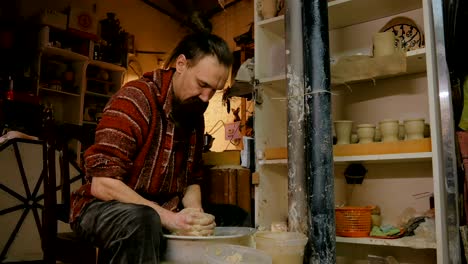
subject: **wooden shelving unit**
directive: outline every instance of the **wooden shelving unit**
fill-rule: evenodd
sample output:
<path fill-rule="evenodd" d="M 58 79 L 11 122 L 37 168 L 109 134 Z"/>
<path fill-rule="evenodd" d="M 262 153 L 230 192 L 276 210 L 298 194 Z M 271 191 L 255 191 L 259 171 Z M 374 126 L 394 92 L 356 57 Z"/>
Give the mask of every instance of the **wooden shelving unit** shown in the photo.
<path fill-rule="evenodd" d="M 53 47 L 44 47 L 40 49 L 40 53 L 45 54 L 43 55 L 50 56 L 59 57 L 63 60 L 74 61 L 80 61 L 84 62 L 89 60 L 90 59 L 86 56 L 67 50 L 59 48 Z"/>
<path fill-rule="evenodd" d="M 351 264 L 367 260 L 367 255 L 376 252 L 385 256 L 397 256 L 400 263 L 442 263 L 448 252 L 440 235 L 443 218 L 438 213 L 443 201 L 439 189 L 439 168 L 441 164 L 436 137 L 425 143 L 425 150 L 341 156 L 334 156 L 335 190 L 336 204 L 347 203 L 352 206 L 380 205 L 383 224 L 397 225 L 401 215 L 407 207 L 419 213 L 429 210 L 429 195 L 433 194 L 436 207 L 435 232 L 437 241 L 429 241 L 415 237 L 406 237 L 397 239 L 361 238 L 337 237 L 337 255 Z M 257 175 L 255 224 L 260 228 L 269 228 L 273 221 L 287 221 L 288 207 L 287 198 L 288 164 L 287 155 L 266 160 L 262 154 L 268 149 L 287 148 L 287 87 L 286 70 L 282 74 L 272 69 L 271 65 L 276 65 L 281 58 L 275 51 L 285 43 L 285 17 L 280 16 L 264 20 L 256 14 L 255 21 L 255 77 L 259 80 L 258 93 L 262 100 L 255 108 L 255 135 L 257 159 L 256 176 Z M 406 52 L 406 71 L 397 74 L 380 76 L 372 79 L 358 80 L 347 87 L 345 93 L 335 89 L 332 94 L 333 110 L 333 120 L 354 120 L 354 125 L 367 123 L 378 124 L 381 120 L 390 118 L 402 121 L 414 117 L 422 117 L 430 125 L 431 135 L 437 135 L 439 128 L 434 107 L 434 86 L 428 77 L 434 74 L 431 58 L 433 51 L 430 46 Z M 406 16 L 415 21 L 428 38 L 432 33 L 427 20 L 426 1 L 416 0 L 328 0 L 328 9 L 331 56 L 335 58 L 350 55 L 372 54 L 372 36 L 391 19 L 397 16 Z M 348 185 L 343 174 L 348 164 L 359 163 L 364 165 L 368 171 L 362 184 Z M 414 195 L 422 193 L 427 196 L 420 198 Z"/>
<path fill-rule="evenodd" d="M 408 11 L 422 8 L 422 2 L 419 0 L 394 0 L 390 1 L 380 0 L 337 0 L 328 2 L 329 20 L 329 28 L 330 30 L 342 28 L 366 22 L 372 21 L 377 19 L 399 14 Z"/>

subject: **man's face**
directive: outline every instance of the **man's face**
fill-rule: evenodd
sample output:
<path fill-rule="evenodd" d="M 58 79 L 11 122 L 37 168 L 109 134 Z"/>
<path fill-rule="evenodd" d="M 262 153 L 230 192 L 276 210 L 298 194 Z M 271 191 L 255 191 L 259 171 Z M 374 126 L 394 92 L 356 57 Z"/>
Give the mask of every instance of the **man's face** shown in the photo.
<path fill-rule="evenodd" d="M 219 63 L 217 58 L 213 56 L 206 56 L 200 59 L 196 65 L 190 65 L 190 61 L 186 59 L 184 55 L 180 55 L 176 62 L 176 75 L 174 79 L 173 84 L 175 99 L 173 107 L 175 111 L 184 113 L 189 116 L 199 116 L 203 114 L 208 106 L 208 102 L 213 96 L 216 91 L 223 89 L 227 80 L 229 73 L 229 69 L 225 66 Z"/>

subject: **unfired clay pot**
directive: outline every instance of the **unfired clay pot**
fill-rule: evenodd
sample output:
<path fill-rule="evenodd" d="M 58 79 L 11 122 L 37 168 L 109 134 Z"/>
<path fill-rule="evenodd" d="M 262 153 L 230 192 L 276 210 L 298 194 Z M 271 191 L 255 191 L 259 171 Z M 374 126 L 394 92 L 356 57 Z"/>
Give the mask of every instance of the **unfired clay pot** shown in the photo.
<path fill-rule="evenodd" d="M 374 141 L 376 142 L 380 142 L 382 138 L 381 133 L 380 127 L 376 127 L 375 130 Z"/>
<path fill-rule="evenodd" d="M 382 140 L 383 142 L 387 142 L 398 141 L 398 136 L 399 124 L 398 120 L 388 119 L 382 121 L 380 121 L 379 124 L 382 136 Z"/>
<path fill-rule="evenodd" d="M 275 17 L 277 12 L 277 0 L 262 0 L 262 13 L 263 19 L 267 19 Z"/>
<path fill-rule="evenodd" d="M 405 138 L 405 128 L 404 124 L 399 124 L 398 139 L 400 140 L 404 140 Z"/>
<path fill-rule="evenodd" d="M 375 125 L 371 124 L 361 124 L 357 126 L 357 132 L 359 139 L 359 144 L 362 144 L 369 143 L 373 142 L 375 134 Z"/>
<path fill-rule="evenodd" d="M 395 44 L 398 43 L 399 39 L 394 35 L 393 31 L 388 31 L 384 32 L 379 32 L 374 34 L 373 37 L 373 53 L 374 57 L 385 56 L 391 55 L 396 52 L 398 48 L 397 48 Z"/>
<path fill-rule="evenodd" d="M 425 138 L 429 138 L 430 136 L 430 125 L 426 123 L 425 125 L 424 132 L 424 136 Z"/>
<path fill-rule="evenodd" d="M 406 133 L 406 140 L 411 140 L 420 139 L 424 138 L 424 129 L 425 125 L 424 120 L 423 118 L 419 118 L 417 119 L 410 119 L 404 120 L 405 129 Z"/>
<path fill-rule="evenodd" d="M 337 145 L 348 144 L 350 144 L 351 140 L 351 133 L 353 121 L 349 120 L 338 120 L 334 122 L 335 133 L 337 137 Z"/>

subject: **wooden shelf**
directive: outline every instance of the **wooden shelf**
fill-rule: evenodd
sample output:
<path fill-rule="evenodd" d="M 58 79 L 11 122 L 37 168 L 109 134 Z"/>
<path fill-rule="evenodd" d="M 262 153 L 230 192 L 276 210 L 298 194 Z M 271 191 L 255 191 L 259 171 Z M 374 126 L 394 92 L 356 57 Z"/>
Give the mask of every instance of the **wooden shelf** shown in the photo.
<path fill-rule="evenodd" d="M 420 49 L 414 50 L 407 52 L 407 74 L 421 73 L 426 72 L 426 51 L 425 47 Z"/>
<path fill-rule="evenodd" d="M 277 85 L 275 84 L 282 85 L 286 85 L 286 76 L 285 74 L 281 74 L 272 77 L 260 78 L 259 80 L 260 84 L 267 85 Z"/>
<path fill-rule="evenodd" d="M 362 79 L 345 82 L 348 84 L 353 84 L 366 82 L 370 82 L 381 79 L 390 78 L 412 74 L 421 73 L 426 73 L 426 52 L 425 48 L 420 48 L 422 49 L 413 50 L 406 53 L 406 71 L 395 74 L 377 76 L 371 79 L 371 78 Z M 343 86 L 343 83 L 335 83 L 330 84 L 334 87 Z"/>
<path fill-rule="evenodd" d="M 45 54 L 49 56 L 55 56 L 60 57 L 65 60 L 72 61 L 87 61 L 89 58 L 86 56 L 67 50 L 59 48 L 53 47 L 44 47 L 39 50 L 44 54 Z"/>
<path fill-rule="evenodd" d="M 87 81 L 92 81 L 100 83 L 113 85 L 114 83 L 112 81 L 108 81 L 95 78 L 87 78 Z"/>
<path fill-rule="evenodd" d="M 83 124 L 93 125 L 97 125 L 97 122 L 93 121 L 87 121 L 83 120 Z"/>
<path fill-rule="evenodd" d="M 340 237 L 336 237 L 336 242 L 339 243 L 362 244 L 367 245 L 390 246 L 397 247 L 404 247 L 418 249 L 436 249 L 436 243 L 434 242 L 427 241 L 423 239 L 414 237 L 406 237 L 395 239 L 383 239 L 367 237 L 362 238 Z"/>
<path fill-rule="evenodd" d="M 107 70 L 121 72 L 126 71 L 126 69 L 125 68 L 118 65 L 106 62 L 94 60 L 90 60 L 89 64 L 93 66 L 94 66 Z"/>
<path fill-rule="evenodd" d="M 334 159 L 335 164 L 346 164 L 356 162 L 360 162 L 368 164 L 373 163 L 394 163 L 409 162 L 432 161 L 432 152 L 420 152 L 416 153 L 409 153 L 391 154 L 371 155 L 349 156 L 335 156 Z"/>
<path fill-rule="evenodd" d="M 51 89 L 47 88 L 40 88 L 41 91 L 43 91 L 47 92 L 60 94 L 70 96 L 78 97 L 81 95 L 79 94 L 73 93 L 61 91 Z"/>
<path fill-rule="evenodd" d="M 432 158 L 432 152 L 423 152 L 419 153 L 413 153 L 391 154 L 373 155 L 351 156 L 343 156 L 339 157 L 335 156 L 334 161 L 335 165 L 343 165 L 357 162 L 367 164 L 397 163 L 423 162 L 431 162 Z M 288 165 L 288 159 L 273 159 L 271 160 L 258 160 L 259 165 Z"/>
<path fill-rule="evenodd" d="M 273 160 L 259 160 L 259 165 L 286 165 L 288 164 L 288 160 L 286 159 L 275 159 Z"/>
<path fill-rule="evenodd" d="M 422 8 L 422 0 L 394 0 L 390 1 L 378 0 L 336 0 L 328 2 L 328 6 L 329 28 L 330 30 L 349 26 L 374 20 L 421 8 Z"/>
<path fill-rule="evenodd" d="M 109 98 L 113 97 L 111 96 L 113 95 L 109 95 L 98 93 L 87 91 L 86 92 L 87 95 L 98 97 Z"/>
<path fill-rule="evenodd" d="M 380 155 L 386 155 L 395 154 L 395 157 L 406 154 L 416 153 L 430 153 L 432 150 L 432 143 L 431 138 L 423 138 L 425 139 L 409 140 L 386 142 L 375 142 L 364 144 L 353 144 L 333 145 L 333 152 L 336 157 L 364 156 L 368 156 L 368 155 L 377 157 Z"/>
<path fill-rule="evenodd" d="M 285 30 L 284 15 L 280 15 L 282 16 L 275 17 L 261 21 L 262 22 L 257 23 L 257 25 L 265 30 L 269 31 L 283 38 L 285 37 Z"/>

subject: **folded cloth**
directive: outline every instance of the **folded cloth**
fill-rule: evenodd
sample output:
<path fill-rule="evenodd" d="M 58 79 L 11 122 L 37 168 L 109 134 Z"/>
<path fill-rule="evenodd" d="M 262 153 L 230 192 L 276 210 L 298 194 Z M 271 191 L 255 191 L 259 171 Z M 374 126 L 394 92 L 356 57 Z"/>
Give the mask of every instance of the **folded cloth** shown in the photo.
<path fill-rule="evenodd" d="M 370 236 L 383 237 L 391 237 L 399 235 L 401 231 L 399 228 L 391 227 L 393 228 L 385 228 L 383 231 L 380 227 L 376 226 L 373 226 Z"/>

